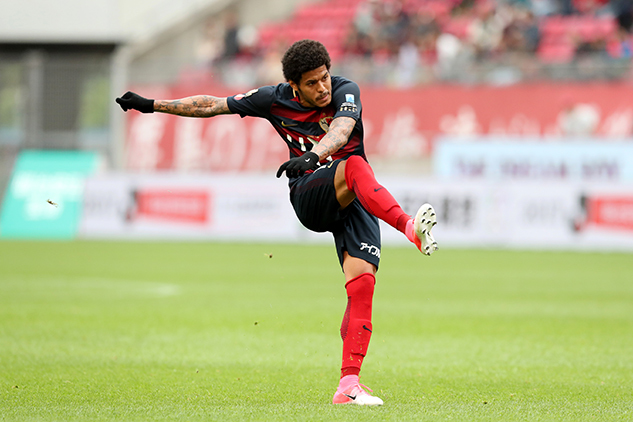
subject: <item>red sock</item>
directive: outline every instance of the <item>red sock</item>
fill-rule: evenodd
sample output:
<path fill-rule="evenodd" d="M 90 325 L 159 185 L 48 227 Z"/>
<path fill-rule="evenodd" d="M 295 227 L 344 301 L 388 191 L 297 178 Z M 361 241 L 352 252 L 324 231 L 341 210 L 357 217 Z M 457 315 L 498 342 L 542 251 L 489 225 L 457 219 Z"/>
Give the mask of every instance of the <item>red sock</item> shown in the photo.
<path fill-rule="evenodd" d="M 346 283 L 346 287 L 348 298 L 348 302 L 341 328 L 341 336 L 343 340 L 343 351 L 341 371 L 341 377 L 348 375 L 358 375 L 369 344 L 372 332 L 371 316 L 372 310 L 372 303 L 375 281 L 375 276 L 370 273 L 364 273 Z"/>
<path fill-rule="evenodd" d="M 346 182 L 348 189 L 354 192 L 362 205 L 366 210 L 376 217 L 384 221 L 401 232 L 406 234 L 406 224 L 412 217 L 405 213 L 390 192 L 376 181 L 373 171 L 367 162 L 361 156 L 352 156 L 346 161 L 345 174 Z"/>

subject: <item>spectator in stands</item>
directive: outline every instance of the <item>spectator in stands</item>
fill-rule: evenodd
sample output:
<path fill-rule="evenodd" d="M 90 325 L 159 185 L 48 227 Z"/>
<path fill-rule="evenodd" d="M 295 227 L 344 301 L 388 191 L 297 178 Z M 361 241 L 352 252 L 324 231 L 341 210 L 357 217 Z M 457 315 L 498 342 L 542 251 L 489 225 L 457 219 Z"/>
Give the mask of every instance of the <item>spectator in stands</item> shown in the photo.
<path fill-rule="evenodd" d="M 404 0 L 399 0 L 392 3 L 384 3 L 382 8 L 381 21 L 381 30 L 380 37 L 385 43 L 385 47 L 391 56 L 396 56 L 402 44 L 407 40 L 409 32 L 409 25 L 410 21 L 409 16 L 403 6 Z"/>
<path fill-rule="evenodd" d="M 222 58 L 225 60 L 230 60 L 234 58 L 239 55 L 240 49 L 238 39 L 238 33 L 239 29 L 235 13 L 231 12 L 226 15 L 226 26 L 224 36 L 224 42 Z"/>
<path fill-rule="evenodd" d="M 441 28 L 434 12 L 428 9 L 422 8 L 418 12 L 412 15 L 411 19 L 412 35 L 418 48 L 421 59 L 427 63 L 434 63 L 437 59 L 436 44 L 438 36 L 441 34 Z"/>
<path fill-rule="evenodd" d="M 615 16 L 619 26 L 625 30 L 630 33 L 633 25 L 633 3 L 629 0 L 612 0 L 611 4 L 613 13 Z"/>
<path fill-rule="evenodd" d="M 524 51 L 531 53 L 536 53 L 540 41 L 541 35 L 538 21 L 531 10 L 524 10 L 523 13 L 520 13 L 517 25 L 520 29 L 522 33 L 524 41 Z"/>
<path fill-rule="evenodd" d="M 537 49 L 540 37 L 540 33 L 538 23 L 530 10 L 526 9 L 515 9 L 513 18 L 505 28 L 503 34 L 500 51 L 511 52 L 534 53 Z"/>
<path fill-rule="evenodd" d="M 377 21 L 377 16 L 379 4 L 378 0 L 369 0 L 366 2 L 361 2 L 358 6 L 354 19 L 353 25 L 356 33 L 367 36 L 370 36 L 375 33 L 379 24 Z"/>
<path fill-rule="evenodd" d="M 538 77 L 540 72 L 536 57 L 554 61 L 569 61 L 573 58 L 589 58 L 595 66 L 595 53 L 592 58 L 588 53 L 608 51 L 611 57 L 625 58 L 630 56 L 630 39 L 625 31 L 616 35 L 605 21 L 605 15 L 617 17 L 618 24 L 629 32 L 633 19 L 633 0 L 377 0 L 358 0 L 356 11 L 351 19 L 349 31 L 337 49 L 356 60 L 342 61 L 341 66 L 361 80 L 371 83 L 386 84 L 397 79 L 405 85 L 434 79 L 419 74 L 431 75 L 433 71 L 442 78 L 460 80 L 470 75 L 470 81 L 483 80 L 479 73 L 490 71 L 473 63 L 473 59 L 480 61 L 497 60 L 505 65 L 521 68 Z M 240 30 L 229 15 L 225 40 L 224 58 L 233 60 L 246 54 L 263 59 L 267 53 L 245 48 L 240 44 Z M 570 24 L 574 18 L 560 17 L 556 15 L 577 15 L 581 13 L 602 21 L 596 36 L 586 25 L 569 44 L 565 38 L 570 34 Z M 562 24 L 553 33 L 546 24 L 556 19 Z M 463 72 L 467 66 L 473 67 L 473 72 Z M 591 19 L 578 19 L 584 23 L 591 23 Z M 594 76 L 600 72 L 593 71 Z"/>
<path fill-rule="evenodd" d="M 381 28 L 380 19 L 380 9 L 381 5 L 378 0 L 369 0 L 359 4 L 351 27 L 343 44 L 343 50 L 347 56 L 370 58 L 374 52 Z"/>
<path fill-rule="evenodd" d="M 623 27 L 619 26 L 615 35 L 613 39 L 610 43 L 608 47 L 608 51 L 610 56 L 615 59 L 629 59 L 629 60 L 633 58 L 633 39 L 630 33 Z"/>
<path fill-rule="evenodd" d="M 436 47 L 437 53 L 437 61 L 435 67 L 436 74 L 441 79 L 453 79 L 458 77 L 464 66 L 470 59 L 471 55 L 471 50 L 466 46 L 461 41 L 458 37 L 452 34 L 444 32 L 437 37 Z"/>
<path fill-rule="evenodd" d="M 559 13 L 565 16 L 566 16 L 574 14 L 575 10 L 573 6 L 573 0 L 559 0 L 560 4 L 559 9 Z"/>
<path fill-rule="evenodd" d="M 489 57 L 499 49 L 505 27 L 505 21 L 495 8 L 493 3 L 486 1 L 477 5 L 474 10 L 476 14 L 469 28 L 468 40 L 474 49 L 476 59 L 485 59 Z"/>
<path fill-rule="evenodd" d="M 374 43 L 371 35 L 364 32 L 359 31 L 356 27 L 352 27 L 349 32 L 343 46 L 343 50 L 346 55 L 369 58 L 372 56 L 374 48 Z"/>

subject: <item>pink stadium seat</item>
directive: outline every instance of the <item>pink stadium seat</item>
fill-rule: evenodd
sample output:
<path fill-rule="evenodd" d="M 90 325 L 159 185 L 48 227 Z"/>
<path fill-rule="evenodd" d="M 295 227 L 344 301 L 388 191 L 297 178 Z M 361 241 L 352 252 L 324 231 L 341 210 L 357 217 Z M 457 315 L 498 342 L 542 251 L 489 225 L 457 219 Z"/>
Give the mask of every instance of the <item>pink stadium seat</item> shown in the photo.
<path fill-rule="evenodd" d="M 570 17 L 556 16 L 548 18 L 542 22 L 540 27 L 541 31 L 542 39 L 544 43 L 561 43 L 575 37 L 585 41 L 590 41 L 602 38 L 607 38 L 614 34 L 616 29 L 616 23 L 614 19 L 610 18 L 599 18 L 590 15 L 586 16 L 572 16 Z"/>
<path fill-rule="evenodd" d="M 617 31 L 617 24 L 615 19 L 609 18 L 601 18 L 596 20 L 597 30 L 601 37 L 608 38 L 614 35 Z"/>
<path fill-rule="evenodd" d="M 419 6 L 421 8 L 425 8 L 435 13 L 438 18 L 445 17 L 449 15 L 451 10 L 451 6 L 447 2 L 441 1 L 428 1 Z"/>
<path fill-rule="evenodd" d="M 555 16 L 543 20 L 540 26 L 541 34 L 543 38 L 550 39 L 555 41 L 559 41 L 567 37 L 568 26 L 565 18 L 559 16 Z"/>
<path fill-rule="evenodd" d="M 595 19 L 592 18 L 579 19 L 576 21 L 570 31 L 584 41 L 590 41 L 594 40 L 598 38 L 598 26 Z"/>
<path fill-rule="evenodd" d="M 448 33 L 452 34 L 461 39 L 464 39 L 468 37 L 469 29 L 472 22 L 472 18 L 454 18 L 446 21 L 443 27 L 443 30 Z"/>
<path fill-rule="evenodd" d="M 298 8 L 290 19 L 284 25 L 276 27 L 280 35 L 290 42 L 305 38 L 318 39 L 327 44 L 331 54 L 341 54 L 343 42 L 352 24 L 356 11 L 359 2 L 365 0 L 330 0 L 302 6 Z M 263 46 L 273 37 L 270 33 L 272 29 L 265 29 L 261 36 Z"/>
<path fill-rule="evenodd" d="M 540 60 L 547 63 L 568 63 L 573 59 L 575 51 L 574 45 L 571 43 L 566 43 L 542 43 L 537 51 L 537 55 Z"/>

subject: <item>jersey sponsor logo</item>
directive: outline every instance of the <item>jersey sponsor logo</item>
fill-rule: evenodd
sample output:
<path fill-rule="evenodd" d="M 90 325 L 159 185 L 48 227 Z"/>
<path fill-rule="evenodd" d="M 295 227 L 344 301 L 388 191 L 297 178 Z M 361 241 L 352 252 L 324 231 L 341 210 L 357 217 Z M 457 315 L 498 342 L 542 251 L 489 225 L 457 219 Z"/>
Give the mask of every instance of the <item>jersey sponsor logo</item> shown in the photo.
<path fill-rule="evenodd" d="M 298 124 L 297 123 L 291 124 L 289 124 L 284 121 L 281 122 L 282 127 L 287 127 L 298 126 Z"/>
<path fill-rule="evenodd" d="M 362 242 L 360 246 L 360 251 L 368 250 L 367 251 L 368 253 L 377 257 L 380 258 L 380 250 L 377 246 L 373 245 L 369 245 L 368 243 Z"/>

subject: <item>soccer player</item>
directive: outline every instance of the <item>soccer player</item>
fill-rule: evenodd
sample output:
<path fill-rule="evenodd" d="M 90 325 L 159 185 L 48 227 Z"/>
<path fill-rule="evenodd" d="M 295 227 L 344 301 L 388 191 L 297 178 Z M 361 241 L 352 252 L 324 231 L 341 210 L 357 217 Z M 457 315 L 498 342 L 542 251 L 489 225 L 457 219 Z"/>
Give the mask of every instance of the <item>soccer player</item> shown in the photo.
<path fill-rule="evenodd" d="M 334 404 L 382 405 L 383 401 L 367 392 L 359 382 L 359 374 L 372 334 L 371 314 L 376 272 L 379 266 L 381 242 L 378 218 L 402 232 L 424 254 L 429 255 L 438 248 L 430 230 L 436 223 L 435 210 L 428 204 L 422 205 L 414 218 L 405 213 L 390 193 L 378 183 L 364 153 L 362 111 L 359 86 L 351 80 L 330 74 L 330 57 L 325 47 L 317 41 L 301 40 L 289 47 L 282 59 L 283 74 L 287 82 L 252 90 L 246 93 L 223 98 L 206 95 L 193 96 L 176 100 L 153 100 L 128 92 L 116 100 L 124 111 L 134 109 L 145 113 L 160 112 L 191 117 L 210 117 L 223 114 L 260 117 L 269 121 L 289 148 L 290 159 L 282 164 L 277 171 L 278 178 L 284 174 L 289 178 L 290 200 L 298 218 L 305 227 L 316 232 L 332 232 L 344 276 L 348 300 L 340 331 L 343 342 L 343 350 L 340 383 L 333 397 Z"/>

